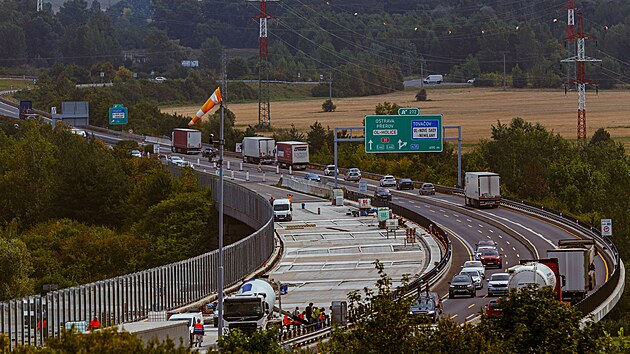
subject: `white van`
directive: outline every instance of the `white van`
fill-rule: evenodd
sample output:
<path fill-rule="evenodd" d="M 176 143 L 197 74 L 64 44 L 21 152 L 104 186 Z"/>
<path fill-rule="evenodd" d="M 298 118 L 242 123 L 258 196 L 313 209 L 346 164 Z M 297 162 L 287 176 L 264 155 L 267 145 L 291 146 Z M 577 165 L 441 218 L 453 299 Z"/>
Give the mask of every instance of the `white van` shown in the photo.
<path fill-rule="evenodd" d="M 429 75 L 422 81 L 426 84 L 441 84 L 443 81 L 443 75 L 435 74 L 437 75 Z"/>
<path fill-rule="evenodd" d="M 276 199 L 273 203 L 274 221 L 292 221 L 292 207 L 291 202 L 287 199 Z"/>
<path fill-rule="evenodd" d="M 199 319 L 203 325 L 204 321 L 203 316 L 201 312 L 195 312 L 191 313 L 178 313 L 171 315 L 168 319 L 168 321 L 185 321 L 188 325 L 190 333 L 190 343 L 194 342 L 193 341 L 193 337 L 194 325 Z"/>

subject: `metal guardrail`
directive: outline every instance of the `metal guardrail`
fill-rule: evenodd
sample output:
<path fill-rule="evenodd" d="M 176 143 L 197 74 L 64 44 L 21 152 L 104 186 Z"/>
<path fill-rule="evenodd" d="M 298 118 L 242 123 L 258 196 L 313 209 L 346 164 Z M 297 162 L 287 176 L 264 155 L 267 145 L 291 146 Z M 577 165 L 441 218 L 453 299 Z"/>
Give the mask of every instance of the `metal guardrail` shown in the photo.
<path fill-rule="evenodd" d="M 89 321 L 94 316 L 98 316 L 102 326 L 111 326 L 147 318 L 148 311 L 174 309 L 199 300 L 217 291 L 217 276 L 218 252 L 216 250 L 193 258 L 170 264 L 89 284 L 49 292 L 44 296 L 32 296 L 0 303 L 0 331 L 9 337 L 12 349 L 17 344 L 42 345 L 47 337 L 57 337 L 66 322 Z M 273 226 L 273 215 L 269 202 L 260 195 L 241 186 L 225 182 L 225 213 L 247 224 L 256 230 L 253 234 L 224 248 L 225 286 L 236 283 L 262 265 L 274 251 Z M 215 191 L 218 185 L 218 178 L 207 174 L 199 174 L 199 183 Z M 180 173 L 179 169 L 171 167 L 174 174 Z"/>

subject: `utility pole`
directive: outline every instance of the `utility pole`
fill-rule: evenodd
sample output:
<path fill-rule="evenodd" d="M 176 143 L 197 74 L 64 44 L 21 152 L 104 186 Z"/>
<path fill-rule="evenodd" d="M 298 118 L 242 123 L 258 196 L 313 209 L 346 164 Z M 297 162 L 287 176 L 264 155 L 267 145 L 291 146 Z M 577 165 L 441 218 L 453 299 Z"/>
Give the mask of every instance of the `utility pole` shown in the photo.
<path fill-rule="evenodd" d="M 421 89 L 424 85 L 424 59 L 422 59 L 421 62 Z"/>
<path fill-rule="evenodd" d="M 507 53 L 503 52 L 503 86 L 503 90 L 506 90 L 507 85 L 506 76 L 506 54 Z"/>
<path fill-rule="evenodd" d="M 245 0 L 249 2 L 259 2 L 259 15 L 255 17 L 259 19 L 259 63 L 258 67 L 259 71 L 259 113 L 258 126 L 261 128 L 265 126 L 270 129 L 270 108 L 269 85 L 268 45 L 268 31 L 267 22 L 270 17 L 267 12 L 267 2 L 276 2 L 280 0 Z"/>
<path fill-rule="evenodd" d="M 224 112 L 225 108 L 222 98 L 220 108 L 219 162 L 219 184 L 218 189 L 219 219 L 218 232 L 219 230 L 218 251 L 218 272 L 217 276 L 218 284 L 218 337 L 222 336 L 223 332 L 223 329 L 224 283 L 223 252 L 224 220 L 224 170 L 223 166 L 224 152 L 224 147 L 225 143 L 224 138 Z M 226 84 L 225 76 L 226 78 L 225 51 L 223 54 L 223 85 Z"/>
<path fill-rule="evenodd" d="M 560 62 L 567 63 L 576 63 L 577 71 L 576 79 L 568 83 L 577 85 L 578 93 L 578 111 L 577 134 L 578 140 L 586 140 L 587 136 L 586 119 L 586 97 L 585 93 L 586 85 L 592 85 L 597 83 L 586 79 L 586 62 L 601 62 L 601 60 L 585 56 L 585 38 L 595 38 L 583 32 L 584 31 L 582 12 L 578 14 L 578 29 L 572 38 L 568 39 L 575 41 L 577 45 L 577 51 L 576 55 L 563 60 Z"/>
<path fill-rule="evenodd" d="M 570 58 L 575 55 L 576 51 L 575 44 L 575 14 L 576 8 L 573 0 L 567 0 L 567 37 L 566 42 L 567 54 L 567 58 Z M 575 62 L 567 62 L 566 73 L 565 91 L 567 91 L 575 85 L 570 83 L 575 82 L 576 76 L 576 69 Z"/>
<path fill-rule="evenodd" d="M 329 101 L 332 102 L 332 69 L 329 73 Z"/>
<path fill-rule="evenodd" d="M 37 10 L 35 11 L 39 12 L 43 11 L 43 0 L 37 0 Z"/>

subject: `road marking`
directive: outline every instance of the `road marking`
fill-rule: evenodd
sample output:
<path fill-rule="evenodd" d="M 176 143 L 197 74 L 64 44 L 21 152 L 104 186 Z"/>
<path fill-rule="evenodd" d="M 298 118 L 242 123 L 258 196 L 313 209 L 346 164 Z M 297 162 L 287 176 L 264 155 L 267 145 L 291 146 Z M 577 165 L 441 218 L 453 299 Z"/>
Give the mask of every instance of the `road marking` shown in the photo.
<path fill-rule="evenodd" d="M 505 264 L 507 265 L 510 263 L 507 261 L 505 261 Z M 506 273 L 508 271 L 506 268 Z"/>
<path fill-rule="evenodd" d="M 514 252 L 515 251 L 516 251 L 515 247 L 512 247 Z"/>
<path fill-rule="evenodd" d="M 457 214 L 453 214 L 454 217 L 459 217 L 459 215 Z"/>
<path fill-rule="evenodd" d="M 466 225 L 470 228 L 472 228 L 472 225 L 468 224 L 470 225 Z"/>
<path fill-rule="evenodd" d="M 520 258 L 520 255 L 518 253 L 516 254 L 517 258 Z"/>
<path fill-rule="evenodd" d="M 454 315 L 449 318 L 452 319 L 453 319 L 457 317 L 459 315 L 457 314 Z"/>
<path fill-rule="evenodd" d="M 488 294 L 486 294 L 481 298 L 487 298 L 488 296 Z"/>
<path fill-rule="evenodd" d="M 502 247 L 500 248 L 503 253 L 504 251 L 504 249 Z"/>
<path fill-rule="evenodd" d="M 435 210 L 429 210 L 433 213 L 435 213 Z"/>
<path fill-rule="evenodd" d="M 511 243 L 508 241 L 505 242 L 509 245 Z"/>
<path fill-rule="evenodd" d="M 495 232 L 491 229 L 489 229 L 490 234 L 491 233 L 493 233 Z"/>
<path fill-rule="evenodd" d="M 467 218 L 466 220 L 469 222 L 472 222 L 472 220 Z"/>
<path fill-rule="evenodd" d="M 468 307 L 469 309 L 475 306 L 474 302 L 473 304 L 469 305 Z"/>
<path fill-rule="evenodd" d="M 485 236 L 489 239 L 491 239 L 491 236 L 487 235 Z"/>
<path fill-rule="evenodd" d="M 416 203 L 412 200 L 407 201 L 411 204 L 415 204 Z"/>
<path fill-rule="evenodd" d="M 445 214 L 444 213 L 444 217 L 449 218 L 449 215 Z"/>
<path fill-rule="evenodd" d="M 440 212 L 445 213 L 446 211 L 442 209 L 439 209 Z"/>
<path fill-rule="evenodd" d="M 458 219 L 456 219 L 456 221 L 461 223 L 462 221 Z"/>
<path fill-rule="evenodd" d="M 466 320 L 467 320 L 476 315 L 474 314 L 472 314 L 468 316 L 467 315 Z"/>
<path fill-rule="evenodd" d="M 482 230 L 478 230 L 477 229 L 478 233 L 483 234 L 483 231 Z"/>
<path fill-rule="evenodd" d="M 500 235 L 497 236 L 502 239 L 502 236 Z"/>
<path fill-rule="evenodd" d="M 477 225 L 481 228 L 483 228 L 483 225 L 479 224 Z"/>
<path fill-rule="evenodd" d="M 446 294 L 442 296 L 441 299 L 445 301 L 443 302 L 447 301 L 445 300 L 448 296 L 448 294 Z"/>

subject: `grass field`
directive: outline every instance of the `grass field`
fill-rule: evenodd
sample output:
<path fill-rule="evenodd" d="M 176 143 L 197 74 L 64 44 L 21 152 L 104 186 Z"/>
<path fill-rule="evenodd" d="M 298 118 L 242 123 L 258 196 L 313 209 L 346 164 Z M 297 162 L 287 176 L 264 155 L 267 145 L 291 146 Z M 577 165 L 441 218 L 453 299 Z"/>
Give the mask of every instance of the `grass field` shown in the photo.
<path fill-rule="evenodd" d="M 30 85 L 31 87 L 33 81 L 30 79 L 0 79 L 0 91 L 11 90 L 25 88 Z"/>
<path fill-rule="evenodd" d="M 565 95 L 564 90 L 509 90 L 505 91 L 498 89 L 465 87 L 467 88 L 441 88 L 428 90 L 428 102 L 415 102 L 416 89 L 375 96 L 332 99 L 337 107 L 336 112 L 324 113 L 321 108 L 324 98 L 271 102 L 270 110 L 272 128 L 287 128 L 294 124 L 300 131 L 308 131 L 311 124 L 318 120 L 324 127 L 361 126 L 364 115 L 373 114 L 376 105 L 385 101 L 395 103 L 403 107 L 419 107 L 423 114 L 443 114 L 443 125 L 462 125 L 463 146 L 471 146 L 483 139 L 490 139 L 491 127 L 499 121 L 506 124 L 514 117 L 519 116 L 530 122 L 537 122 L 568 139 L 575 140 L 577 133 L 577 93 L 571 92 Z M 589 137 L 600 127 L 605 128 L 615 140 L 622 142 L 630 149 L 630 91 L 600 91 L 599 95 L 587 91 L 587 133 Z M 229 104 L 229 109 L 236 113 L 236 126 L 242 128 L 258 123 L 258 102 Z M 198 105 L 189 107 L 164 107 L 162 111 L 182 113 L 191 116 L 199 109 Z"/>

